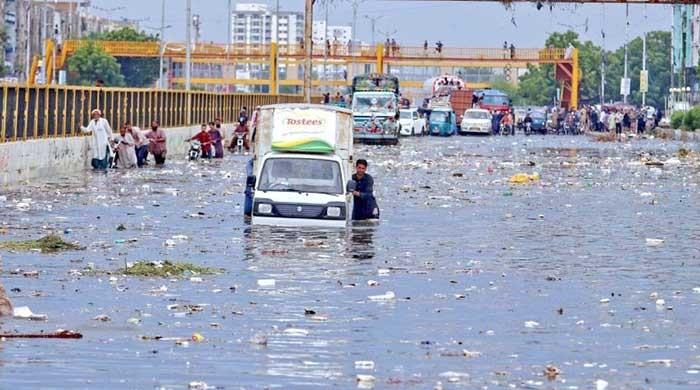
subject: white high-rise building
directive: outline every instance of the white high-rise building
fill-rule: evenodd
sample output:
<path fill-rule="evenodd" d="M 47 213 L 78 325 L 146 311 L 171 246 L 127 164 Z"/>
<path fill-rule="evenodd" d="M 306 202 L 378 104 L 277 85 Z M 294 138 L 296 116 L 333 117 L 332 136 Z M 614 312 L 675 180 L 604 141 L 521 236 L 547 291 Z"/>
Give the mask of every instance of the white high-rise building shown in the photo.
<path fill-rule="evenodd" d="M 326 21 L 317 21 L 313 23 L 313 40 L 314 44 L 324 44 L 327 38 L 332 43 L 337 41 L 340 44 L 346 45 L 352 38 L 352 26 L 330 25 L 326 26 Z"/>
<path fill-rule="evenodd" d="M 274 9 L 270 9 L 267 4 L 247 3 L 237 3 L 231 16 L 232 34 L 230 38 L 230 42 L 236 44 L 265 44 L 273 42 L 277 42 L 281 45 L 294 44 L 299 43 L 303 36 L 304 20 L 304 16 L 302 12 L 281 11 L 279 14 L 279 21 Z"/>

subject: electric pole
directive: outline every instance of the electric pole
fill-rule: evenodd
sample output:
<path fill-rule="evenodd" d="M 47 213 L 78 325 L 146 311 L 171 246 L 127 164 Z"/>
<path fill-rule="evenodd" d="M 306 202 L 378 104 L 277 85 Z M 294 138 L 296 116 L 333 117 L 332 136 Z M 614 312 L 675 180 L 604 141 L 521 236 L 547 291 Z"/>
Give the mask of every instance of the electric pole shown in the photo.
<path fill-rule="evenodd" d="M 192 23 L 191 16 L 191 0 L 186 0 L 186 52 L 185 75 L 185 89 L 189 91 L 191 88 L 191 27 Z"/>
<path fill-rule="evenodd" d="M 645 31 L 642 36 L 643 43 L 642 64 L 642 69 L 645 74 L 647 70 L 646 66 L 647 60 L 647 41 L 646 43 L 647 32 Z M 646 101 L 645 96 L 646 98 L 646 91 L 642 89 L 642 102 L 641 100 L 642 107 L 645 106 Z M 647 19 L 646 8 L 646 3 L 644 6 L 644 17 L 645 21 L 644 25 L 646 26 Z M 647 84 L 648 82 L 648 73 L 647 75 Z"/>
<path fill-rule="evenodd" d="M 375 27 L 376 21 L 382 18 L 383 16 L 379 15 L 381 16 L 370 17 L 372 16 L 365 15 L 365 18 L 369 19 L 371 22 L 371 36 L 372 44 L 376 44 L 375 37 Z"/>
<path fill-rule="evenodd" d="M 306 103 L 311 103 L 312 73 L 312 48 L 313 40 L 312 42 L 313 34 L 312 26 L 313 20 L 313 10 L 314 0 L 305 0 L 305 32 L 304 30 L 305 52 L 304 81 L 304 94 Z"/>
<path fill-rule="evenodd" d="M 624 78 L 623 85 L 624 83 L 623 98 L 623 103 L 627 105 L 628 95 L 627 85 L 628 75 L 628 57 L 629 35 L 629 5 L 630 4 L 626 3 L 626 18 L 625 35 L 624 58 Z"/>

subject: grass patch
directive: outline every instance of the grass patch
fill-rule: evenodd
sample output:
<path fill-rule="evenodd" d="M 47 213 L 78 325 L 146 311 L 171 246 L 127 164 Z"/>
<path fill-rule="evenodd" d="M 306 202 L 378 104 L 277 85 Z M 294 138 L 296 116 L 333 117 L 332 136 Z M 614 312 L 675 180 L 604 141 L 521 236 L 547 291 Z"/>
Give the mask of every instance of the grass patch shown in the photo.
<path fill-rule="evenodd" d="M 190 273 L 194 275 L 209 275 L 219 273 L 219 270 L 199 266 L 189 263 L 181 263 L 168 261 L 142 262 L 137 262 L 124 269 L 122 273 L 127 276 L 150 277 L 183 277 L 186 273 Z"/>
<path fill-rule="evenodd" d="M 40 249 L 42 253 L 54 253 L 63 251 L 78 250 L 84 250 L 85 248 L 77 244 L 64 241 L 61 237 L 54 235 L 49 235 L 36 240 L 12 241 L 0 242 L 0 249 L 20 251 L 28 251 L 34 249 Z"/>

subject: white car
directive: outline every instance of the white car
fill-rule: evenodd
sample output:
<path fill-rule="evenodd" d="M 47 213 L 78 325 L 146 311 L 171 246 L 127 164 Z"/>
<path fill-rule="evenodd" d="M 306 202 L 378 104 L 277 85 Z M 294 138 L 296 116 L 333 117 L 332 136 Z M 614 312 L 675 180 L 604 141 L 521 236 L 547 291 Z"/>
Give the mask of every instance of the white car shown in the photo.
<path fill-rule="evenodd" d="M 401 128 L 400 133 L 403 136 L 419 135 L 420 136 L 424 135 L 427 132 L 425 119 L 421 117 L 421 116 L 416 109 L 401 109 L 400 112 L 399 123 Z"/>
<path fill-rule="evenodd" d="M 491 134 L 491 123 L 492 117 L 488 110 L 480 109 L 467 109 L 464 114 L 459 131 L 460 134 L 476 133 L 481 134 Z"/>

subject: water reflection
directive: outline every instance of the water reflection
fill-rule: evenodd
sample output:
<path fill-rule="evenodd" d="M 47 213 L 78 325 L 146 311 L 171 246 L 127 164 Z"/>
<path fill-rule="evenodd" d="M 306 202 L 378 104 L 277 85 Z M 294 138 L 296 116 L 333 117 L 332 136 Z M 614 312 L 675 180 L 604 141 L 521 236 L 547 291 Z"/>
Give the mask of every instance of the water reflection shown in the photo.
<path fill-rule="evenodd" d="M 371 259 L 375 256 L 374 239 L 375 230 L 376 228 L 374 224 L 356 224 L 349 230 L 350 238 L 348 249 L 348 255 L 353 258 L 362 260 Z"/>

